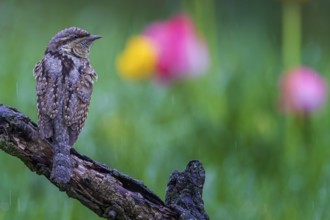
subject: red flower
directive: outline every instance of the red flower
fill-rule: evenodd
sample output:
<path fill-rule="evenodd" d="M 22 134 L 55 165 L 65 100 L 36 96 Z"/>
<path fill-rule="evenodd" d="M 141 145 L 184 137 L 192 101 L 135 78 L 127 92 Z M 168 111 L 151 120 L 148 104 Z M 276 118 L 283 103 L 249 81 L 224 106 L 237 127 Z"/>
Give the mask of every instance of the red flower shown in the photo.
<path fill-rule="evenodd" d="M 325 103 L 327 94 L 327 86 L 325 81 L 318 73 L 313 70 L 306 67 L 300 67 L 291 70 L 282 76 L 280 83 L 281 96 L 280 100 L 281 107 L 285 112 L 302 113 L 304 114 L 312 112 L 318 109 Z"/>
<path fill-rule="evenodd" d="M 153 23 L 145 29 L 144 34 L 147 37 L 153 42 L 157 50 L 158 58 L 156 64 L 156 78 L 162 82 L 170 82 L 174 80 L 181 79 L 187 76 L 191 76 L 198 75 L 206 71 L 209 65 L 208 51 L 204 42 L 197 36 L 194 25 L 190 18 L 184 14 L 180 14 L 167 21 Z"/>

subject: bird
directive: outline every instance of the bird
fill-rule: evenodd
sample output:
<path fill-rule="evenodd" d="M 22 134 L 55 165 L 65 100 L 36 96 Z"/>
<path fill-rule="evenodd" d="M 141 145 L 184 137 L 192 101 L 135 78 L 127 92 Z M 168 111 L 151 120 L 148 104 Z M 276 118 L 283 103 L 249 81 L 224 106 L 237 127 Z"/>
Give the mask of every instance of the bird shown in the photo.
<path fill-rule="evenodd" d="M 36 80 L 36 89 L 38 116 L 38 126 L 39 132 L 42 138 L 47 140 L 52 144 L 53 152 L 53 161 L 50 179 L 59 184 L 66 184 L 70 181 L 72 172 L 72 161 L 70 155 L 70 151 L 77 139 L 79 134 L 85 123 L 91 98 L 94 82 L 98 77 L 91 65 L 88 57 L 93 42 L 102 36 L 91 34 L 82 28 L 74 27 L 70 27 L 62 30 L 53 36 L 49 42 L 42 59 L 34 66 L 34 76 Z"/>

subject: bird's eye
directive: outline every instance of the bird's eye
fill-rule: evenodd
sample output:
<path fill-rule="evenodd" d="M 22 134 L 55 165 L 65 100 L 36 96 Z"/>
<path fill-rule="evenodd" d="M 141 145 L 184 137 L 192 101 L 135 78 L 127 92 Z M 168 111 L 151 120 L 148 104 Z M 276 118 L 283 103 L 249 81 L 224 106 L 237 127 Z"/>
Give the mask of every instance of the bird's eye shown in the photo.
<path fill-rule="evenodd" d="M 77 35 L 75 35 L 71 38 L 74 40 L 79 39 L 77 38 L 81 38 Z"/>

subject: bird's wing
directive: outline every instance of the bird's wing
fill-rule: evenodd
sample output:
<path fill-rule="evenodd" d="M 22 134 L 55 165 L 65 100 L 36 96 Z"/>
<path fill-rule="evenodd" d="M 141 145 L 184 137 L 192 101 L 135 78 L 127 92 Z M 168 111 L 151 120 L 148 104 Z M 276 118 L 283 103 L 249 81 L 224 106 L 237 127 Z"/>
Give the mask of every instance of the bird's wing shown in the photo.
<path fill-rule="evenodd" d="M 93 80 L 96 79 L 96 74 L 92 68 L 88 63 L 87 66 L 80 71 L 80 77 L 77 82 L 75 86 L 69 85 L 70 88 L 73 88 L 65 95 L 64 102 L 64 116 L 65 122 L 69 129 L 69 144 L 72 146 L 75 142 L 83 126 L 84 126 L 87 115 L 91 97 L 93 86 Z"/>
<path fill-rule="evenodd" d="M 58 112 L 59 105 L 60 89 L 59 87 L 60 85 L 58 77 L 51 76 L 47 67 L 51 65 L 46 63 L 45 58 L 37 63 L 34 69 L 34 75 L 36 79 L 37 106 L 38 110 L 38 125 L 40 133 L 43 138 L 49 138 L 53 136 L 53 120 Z M 56 66 L 56 63 L 52 65 Z"/>

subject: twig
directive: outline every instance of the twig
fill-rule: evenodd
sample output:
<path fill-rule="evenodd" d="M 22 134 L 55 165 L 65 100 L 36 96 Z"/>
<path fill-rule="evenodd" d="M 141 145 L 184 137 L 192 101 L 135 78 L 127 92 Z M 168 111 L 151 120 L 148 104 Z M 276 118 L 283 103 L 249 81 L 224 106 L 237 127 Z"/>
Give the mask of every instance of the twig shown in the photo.
<path fill-rule="evenodd" d="M 44 176 L 61 190 L 66 192 L 68 196 L 77 199 L 85 206 L 93 211 L 101 217 L 109 219 L 179 219 L 186 220 L 190 219 L 207 220 L 209 218 L 205 211 L 202 196 L 202 191 L 205 178 L 205 171 L 200 161 L 191 161 L 182 173 L 176 171 L 171 175 L 167 190 L 165 203 L 156 195 L 152 192 L 140 181 L 134 179 L 114 169 L 112 169 L 85 156 L 72 149 L 71 154 L 73 166 L 73 170 L 70 182 L 65 185 L 58 185 L 50 179 L 50 175 L 52 164 L 52 147 L 50 143 L 40 137 L 38 132 L 37 125 L 26 116 L 14 109 L 0 104 L 0 149 L 11 155 L 19 158 L 32 171 Z"/>

